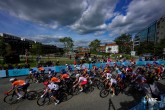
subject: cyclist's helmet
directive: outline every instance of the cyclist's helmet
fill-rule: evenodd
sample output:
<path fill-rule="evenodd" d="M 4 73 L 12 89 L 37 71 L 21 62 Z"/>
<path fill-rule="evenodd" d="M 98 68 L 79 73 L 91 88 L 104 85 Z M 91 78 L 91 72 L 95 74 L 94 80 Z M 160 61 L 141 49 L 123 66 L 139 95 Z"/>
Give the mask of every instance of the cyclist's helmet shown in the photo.
<path fill-rule="evenodd" d="M 12 82 L 16 80 L 16 78 L 10 78 L 10 80 L 8 81 Z"/>

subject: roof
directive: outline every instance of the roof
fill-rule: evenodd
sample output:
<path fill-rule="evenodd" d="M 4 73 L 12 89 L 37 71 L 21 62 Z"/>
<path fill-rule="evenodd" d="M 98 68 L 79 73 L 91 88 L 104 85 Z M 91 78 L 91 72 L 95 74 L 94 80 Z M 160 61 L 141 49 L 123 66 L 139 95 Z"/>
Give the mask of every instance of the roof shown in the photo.
<path fill-rule="evenodd" d="M 116 46 L 118 44 L 114 43 L 110 43 L 112 44 L 106 44 L 106 46 Z"/>

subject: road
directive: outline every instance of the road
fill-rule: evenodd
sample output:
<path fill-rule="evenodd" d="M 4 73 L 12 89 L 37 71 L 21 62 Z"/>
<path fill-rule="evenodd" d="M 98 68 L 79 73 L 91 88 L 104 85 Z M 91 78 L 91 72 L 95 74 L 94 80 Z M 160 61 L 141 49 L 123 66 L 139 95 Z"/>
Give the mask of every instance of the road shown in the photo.
<path fill-rule="evenodd" d="M 54 110 L 52 109 L 61 110 L 115 110 L 128 110 L 138 103 L 141 100 L 142 94 L 137 94 L 136 92 L 138 91 L 133 91 L 131 96 L 126 95 L 121 93 L 117 96 L 112 97 L 111 95 L 105 98 L 101 98 L 99 95 L 99 91 L 96 87 L 95 90 L 93 92 L 88 94 L 82 93 L 78 95 L 72 97 L 72 98 L 65 102 L 63 102 L 55 106 L 54 103 L 41 107 L 37 105 L 37 101 L 35 100 L 31 101 L 27 100 L 22 100 L 18 103 L 11 105 L 7 104 L 4 102 L 3 101 L 4 96 L 4 92 L 8 91 L 11 86 L 10 81 L 9 83 L 9 78 L 4 78 L 0 79 L 0 110 Z M 29 89 L 32 90 L 38 90 L 44 87 L 43 86 L 42 84 L 35 83 L 31 85 L 30 85 Z M 162 93 L 165 93 L 165 80 L 161 80 L 160 82 L 159 80 L 159 89 L 161 89 Z M 26 77 L 24 76 L 20 77 L 17 78 L 19 79 L 23 79 Z M 111 98 L 112 104 L 110 101 Z"/>

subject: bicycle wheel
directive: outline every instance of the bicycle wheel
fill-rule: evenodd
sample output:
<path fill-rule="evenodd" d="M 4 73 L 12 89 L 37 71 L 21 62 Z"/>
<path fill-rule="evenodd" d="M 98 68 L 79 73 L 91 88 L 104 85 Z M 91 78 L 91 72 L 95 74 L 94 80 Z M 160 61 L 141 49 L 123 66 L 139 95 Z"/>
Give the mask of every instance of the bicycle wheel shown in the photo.
<path fill-rule="evenodd" d="M 103 98 L 107 97 L 109 94 L 109 90 L 103 89 L 100 91 L 100 97 Z"/>
<path fill-rule="evenodd" d="M 50 102 L 50 98 L 46 97 L 41 98 L 41 96 L 37 101 L 37 105 L 42 106 L 46 104 L 49 104 Z"/>
<path fill-rule="evenodd" d="M 33 100 L 37 99 L 38 95 L 39 94 L 35 91 L 31 91 L 27 92 L 26 96 L 27 94 L 27 99 L 29 100 Z"/>
<path fill-rule="evenodd" d="M 97 87 L 99 90 L 105 89 L 104 88 L 104 84 L 100 82 L 98 82 Z"/>
<path fill-rule="evenodd" d="M 69 100 L 68 99 L 68 94 L 64 92 L 60 93 L 60 94 L 58 99 L 62 102 Z"/>
<path fill-rule="evenodd" d="M 118 95 L 121 91 L 120 87 L 116 86 L 115 89 L 115 95 Z M 124 91 L 124 90 L 123 89 L 123 91 Z"/>
<path fill-rule="evenodd" d="M 17 102 L 18 100 L 17 99 L 17 95 L 13 94 L 15 95 L 11 94 L 4 97 L 4 102 L 8 103 L 9 104 L 13 104 Z"/>
<path fill-rule="evenodd" d="M 80 92 L 78 87 L 74 88 L 73 89 L 73 95 L 78 95 Z"/>

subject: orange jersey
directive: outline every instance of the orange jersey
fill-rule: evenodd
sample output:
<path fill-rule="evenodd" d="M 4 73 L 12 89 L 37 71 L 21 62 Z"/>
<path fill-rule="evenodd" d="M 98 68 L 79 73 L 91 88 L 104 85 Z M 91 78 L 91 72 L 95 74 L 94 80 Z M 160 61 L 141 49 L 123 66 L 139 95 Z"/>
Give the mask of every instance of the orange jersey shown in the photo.
<path fill-rule="evenodd" d="M 18 81 L 14 81 L 12 84 L 12 86 L 21 86 L 25 85 L 25 81 L 23 80 L 16 80 Z"/>
<path fill-rule="evenodd" d="M 57 77 L 52 77 L 51 80 L 53 82 L 60 82 L 60 79 L 56 78 Z"/>
<path fill-rule="evenodd" d="M 62 74 L 61 78 L 64 79 L 69 78 L 69 75 L 67 74 Z"/>
<path fill-rule="evenodd" d="M 42 67 L 38 68 L 38 70 L 43 71 L 44 69 L 45 68 Z"/>

